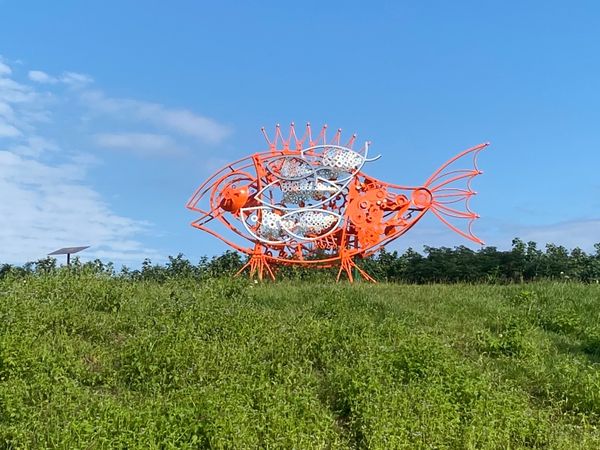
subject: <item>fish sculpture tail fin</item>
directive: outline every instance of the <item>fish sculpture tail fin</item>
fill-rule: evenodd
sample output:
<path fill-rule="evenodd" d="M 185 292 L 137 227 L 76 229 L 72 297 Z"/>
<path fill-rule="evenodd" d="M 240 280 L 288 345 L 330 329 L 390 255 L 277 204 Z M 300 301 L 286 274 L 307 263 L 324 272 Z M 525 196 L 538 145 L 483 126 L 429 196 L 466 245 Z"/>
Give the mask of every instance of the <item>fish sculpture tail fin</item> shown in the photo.
<path fill-rule="evenodd" d="M 477 166 L 477 159 L 480 152 L 487 147 L 490 143 L 483 143 L 460 153 L 448 161 L 432 174 L 420 190 L 415 191 L 416 201 L 427 202 L 429 208 L 438 219 L 458 234 L 476 243 L 483 245 L 483 241 L 473 234 L 472 229 L 473 222 L 480 217 L 470 209 L 469 204 L 470 200 L 476 193 L 471 186 L 472 179 L 483 173 Z M 419 195 L 428 197 L 419 199 Z"/>

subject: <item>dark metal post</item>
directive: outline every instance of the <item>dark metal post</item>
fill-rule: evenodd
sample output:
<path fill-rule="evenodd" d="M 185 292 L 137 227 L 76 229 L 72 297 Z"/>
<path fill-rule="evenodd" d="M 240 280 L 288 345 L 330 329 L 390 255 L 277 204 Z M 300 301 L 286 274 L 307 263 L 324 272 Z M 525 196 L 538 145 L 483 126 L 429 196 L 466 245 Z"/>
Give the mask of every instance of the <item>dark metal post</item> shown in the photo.
<path fill-rule="evenodd" d="M 70 266 L 70 253 L 67 253 L 67 266 Z"/>

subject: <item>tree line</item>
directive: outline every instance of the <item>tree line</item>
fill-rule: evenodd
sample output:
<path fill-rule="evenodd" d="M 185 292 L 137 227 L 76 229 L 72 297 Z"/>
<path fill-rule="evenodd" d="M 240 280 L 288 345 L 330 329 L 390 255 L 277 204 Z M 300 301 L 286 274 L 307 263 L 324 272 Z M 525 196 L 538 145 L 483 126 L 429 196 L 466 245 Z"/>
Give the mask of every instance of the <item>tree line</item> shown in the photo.
<path fill-rule="evenodd" d="M 517 238 L 512 241 L 512 250 L 503 251 L 490 246 L 476 251 L 464 246 L 438 248 L 425 246 L 422 254 L 410 248 L 403 252 L 382 250 L 375 255 L 358 261 L 359 265 L 376 279 L 382 281 L 423 284 L 428 283 L 504 283 L 543 280 L 569 280 L 596 283 L 600 282 L 600 243 L 595 244 L 593 253 L 587 253 L 579 248 L 569 250 L 563 246 L 548 244 L 541 250 L 534 241 L 524 242 Z M 98 259 L 83 263 L 75 257 L 70 267 L 59 267 L 55 259 L 47 258 L 19 266 L 0 264 L 0 279 L 9 276 L 19 276 L 42 275 L 59 271 L 68 271 L 75 274 L 87 273 L 136 280 L 164 281 L 175 278 L 185 278 L 202 279 L 233 275 L 243 267 L 247 257 L 233 251 L 227 251 L 221 255 L 201 258 L 196 265 L 182 255 L 170 256 L 165 264 L 156 264 L 148 259 L 144 260 L 139 269 L 132 269 L 124 266 L 117 271 L 112 263 L 106 263 Z M 291 266 L 277 268 L 278 278 L 312 280 L 333 278 L 337 272 L 336 268 L 320 270 Z"/>

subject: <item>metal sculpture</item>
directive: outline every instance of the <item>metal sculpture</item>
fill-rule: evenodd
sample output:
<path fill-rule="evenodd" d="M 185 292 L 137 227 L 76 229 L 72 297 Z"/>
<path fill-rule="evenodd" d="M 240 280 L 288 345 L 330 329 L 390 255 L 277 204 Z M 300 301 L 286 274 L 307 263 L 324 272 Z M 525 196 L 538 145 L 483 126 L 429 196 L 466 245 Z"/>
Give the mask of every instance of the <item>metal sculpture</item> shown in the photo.
<path fill-rule="evenodd" d="M 368 158 L 369 141 L 358 152 L 352 148 L 357 136 L 352 136 L 345 145 L 341 145 L 341 129 L 328 141 L 326 137 L 327 126 L 323 126 L 318 136 L 313 140 L 310 124 L 301 138 L 297 137 L 293 123 L 285 139 L 278 124 L 273 139 L 262 129 L 270 150 L 253 154 L 227 165 L 206 180 L 196 191 L 188 202 L 186 207 L 202 215 L 191 225 L 217 237 L 233 248 L 250 256 L 249 260 L 239 273 L 249 268 L 251 278 L 257 275 L 261 281 L 266 274 L 275 280 L 273 265 L 291 265 L 322 268 L 339 266 L 337 281 L 344 271 L 352 282 L 354 269 L 368 281 L 376 281 L 355 263 L 355 259 L 371 255 L 409 230 L 429 211 L 456 233 L 476 243 L 484 243 L 471 232 L 472 222 L 479 217 L 469 209 L 469 200 L 475 193 L 471 188 L 471 180 L 482 173 L 477 166 L 477 155 L 489 144 L 485 143 L 465 150 L 446 162 L 419 187 L 403 186 L 382 182 L 363 172 L 363 165 L 380 157 Z M 222 235 L 228 231 L 242 238 L 242 244 Z M 221 227 L 222 231 L 208 227 L 209 222 Z M 469 161 L 470 168 L 459 167 L 465 160 Z"/>

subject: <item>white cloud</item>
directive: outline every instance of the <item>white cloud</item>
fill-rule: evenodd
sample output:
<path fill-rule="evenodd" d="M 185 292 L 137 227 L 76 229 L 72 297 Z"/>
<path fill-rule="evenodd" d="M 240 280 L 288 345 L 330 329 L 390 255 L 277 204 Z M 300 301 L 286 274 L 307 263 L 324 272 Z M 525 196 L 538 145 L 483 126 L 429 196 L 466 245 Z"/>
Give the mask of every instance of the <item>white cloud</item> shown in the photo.
<path fill-rule="evenodd" d="M 231 132 L 230 128 L 210 118 L 196 114 L 186 109 L 170 108 L 160 104 L 130 99 L 109 97 L 99 90 L 89 90 L 81 91 L 81 98 L 84 103 L 92 112 L 116 118 L 120 121 L 132 121 L 153 126 L 161 130 L 173 132 L 182 136 L 190 137 L 211 144 L 216 144 L 221 142 L 229 136 Z M 29 79 L 37 83 L 48 84 L 62 83 L 74 87 L 82 87 L 94 81 L 90 76 L 74 72 L 66 72 L 57 78 L 39 70 L 33 70 L 28 73 Z M 19 94 L 24 95 L 16 86 L 12 86 L 15 95 Z"/>
<path fill-rule="evenodd" d="M 120 150 L 124 150 L 142 155 L 161 156 L 173 155 L 182 153 L 177 144 L 172 138 L 166 135 L 147 133 L 101 133 L 94 136 L 95 143 L 101 147 Z"/>
<path fill-rule="evenodd" d="M 210 118 L 198 115 L 188 110 L 168 108 L 160 104 L 140 101 L 130 99 L 112 98 L 97 90 L 82 92 L 82 100 L 94 112 L 116 116 L 125 119 L 132 119 L 159 127 L 209 143 L 214 144 L 221 142 L 230 135 L 230 128 Z"/>
<path fill-rule="evenodd" d="M 63 83 L 70 85 L 85 85 L 93 82 L 93 78 L 87 75 L 73 72 L 66 72 L 58 79 Z"/>
<path fill-rule="evenodd" d="M 541 225 L 519 226 L 515 227 L 515 237 L 519 237 L 524 241 L 534 241 L 542 246 L 548 243 L 552 243 L 558 245 L 562 245 L 570 249 L 577 247 L 587 251 L 593 251 L 594 244 L 600 242 L 600 219 L 585 219 L 581 220 L 567 221 L 546 225 Z"/>
<path fill-rule="evenodd" d="M 587 252 L 595 253 L 594 244 L 600 242 L 600 219 L 587 219 L 559 222 L 548 224 L 533 224 L 527 225 L 510 222 L 497 218 L 485 217 L 474 222 L 473 230 L 478 237 L 482 238 L 487 246 L 494 246 L 502 250 L 510 250 L 513 238 L 519 238 L 524 241 L 535 241 L 542 250 L 549 243 L 563 246 L 569 249 L 578 247 Z M 480 246 L 456 234 L 431 215 L 427 215 L 407 233 L 389 246 L 388 250 L 404 250 L 409 247 L 421 252 L 425 245 L 433 247 L 454 247 L 463 245 L 477 251 Z"/>
<path fill-rule="evenodd" d="M 55 78 L 42 71 L 36 70 L 32 70 L 27 73 L 29 74 L 28 75 L 29 79 L 35 82 L 42 83 L 56 83 L 58 80 Z"/>
<path fill-rule="evenodd" d="M 146 257 L 157 257 L 157 252 L 140 243 L 138 236 L 148 232 L 150 224 L 116 214 L 101 195 L 87 183 L 88 170 L 94 159 L 80 153 L 69 153 L 53 140 L 45 137 L 38 128 L 40 120 L 50 120 L 54 114 L 46 101 L 48 94 L 6 76 L 11 74 L 2 66 L 0 80 L 0 231 L 0 262 L 21 263 L 42 258 L 49 252 L 64 246 L 84 244 L 93 246 L 82 255 L 82 259 L 107 255 L 118 262 L 129 262 L 138 263 Z M 62 83 L 83 83 L 87 80 L 68 73 Z M 42 79 L 39 73 L 32 78 Z"/>
<path fill-rule="evenodd" d="M 134 260 L 138 263 L 140 254 L 156 254 L 144 248 L 142 244 L 132 239 L 135 235 L 145 231 L 147 224 L 115 214 L 97 192 L 85 184 L 86 168 L 70 163 L 56 165 L 46 164 L 31 158 L 26 158 L 7 151 L 0 151 L 0 190 L 4 199 L 0 204 L 0 245 L 3 261 L 20 262 L 41 258 L 47 253 L 60 247 L 70 245 L 90 244 L 94 246 L 90 251 L 110 252 L 119 260 Z M 131 254 L 132 242 L 135 251 Z"/>
<path fill-rule="evenodd" d="M 5 123 L 0 122 L 0 138 L 12 137 L 16 137 L 22 134 L 21 133 L 15 126 Z"/>
<path fill-rule="evenodd" d="M 4 77 L 0 77 L 0 102 L 11 104 L 16 104 L 31 103 L 36 100 L 36 94 L 32 89 L 9 78 Z"/>
<path fill-rule="evenodd" d="M 36 123 L 43 122 L 47 122 L 49 118 L 46 108 L 52 97 L 51 94 L 37 92 L 29 86 L 18 82 L 11 78 L 0 76 L 0 137 L 11 138 L 22 136 L 27 133 L 32 132 Z"/>
<path fill-rule="evenodd" d="M 85 74 L 73 72 L 64 72 L 61 76 L 57 77 L 52 76 L 40 70 L 32 70 L 28 72 L 28 76 L 31 81 L 44 84 L 50 84 L 63 83 L 67 85 L 78 86 L 82 86 L 93 82 L 93 78 Z"/>
<path fill-rule="evenodd" d="M 0 60 L 0 76 L 5 75 L 10 75 L 12 72 L 11 68 Z"/>
<path fill-rule="evenodd" d="M 144 258 L 161 259 L 160 253 L 144 244 L 144 236 L 156 236 L 156 231 L 151 224 L 118 214 L 91 184 L 90 169 L 101 163 L 101 152 L 94 155 L 74 149 L 86 143 L 115 150 L 153 156 L 169 156 L 180 153 L 199 142 L 214 144 L 222 142 L 230 133 L 229 128 L 214 120 L 185 109 L 168 107 L 162 104 L 108 96 L 100 90 L 91 90 L 88 86 L 94 81 L 90 76 L 72 71 L 54 75 L 41 70 L 30 70 L 24 80 L 13 73 L 0 57 L 0 230 L 0 262 L 20 263 L 44 257 L 47 253 L 60 247 L 75 245 L 92 245 L 80 256 L 83 260 L 95 257 L 107 258 L 118 263 L 139 264 Z"/>
<path fill-rule="evenodd" d="M 22 141 L 8 148 L 9 150 L 14 153 L 24 156 L 33 157 L 38 157 L 47 152 L 56 152 L 60 150 L 60 147 L 50 140 L 34 135 L 30 135 L 21 140 Z"/>
<path fill-rule="evenodd" d="M 0 102 L 0 117 L 7 119 L 13 119 L 14 115 L 14 111 L 10 105 L 4 102 Z"/>

